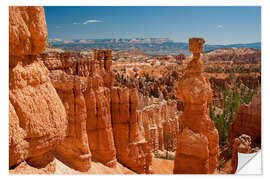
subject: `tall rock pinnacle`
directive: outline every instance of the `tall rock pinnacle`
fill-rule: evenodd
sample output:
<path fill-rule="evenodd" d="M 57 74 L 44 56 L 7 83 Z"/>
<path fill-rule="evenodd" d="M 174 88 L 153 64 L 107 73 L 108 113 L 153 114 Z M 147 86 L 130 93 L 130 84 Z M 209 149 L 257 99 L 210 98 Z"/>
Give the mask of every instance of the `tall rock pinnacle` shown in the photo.
<path fill-rule="evenodd" d="M 193 58 L 184 72 L 184 77 L 180 80 L 178 85 L 177 96 L 184 104 L 184 111 L 180 118 L 180 131 L 178 137 L 178 141 L 175 160 L 174 163 L 174 174 L 205 174 L 214 173 L 217 167 L 219 144 L 219 138 L 217 129 L 215 128 L 214 121 L 211 120 L 209 116 L 209 105 L 212 99 L 212 90 L 208 80 L 203 73 L 203 64 L 200 58 L 200 54 L 203 50 L 204 39 L 200 38 L 191 38 L 189 41 L 189 49 L 193 54 Z"/>

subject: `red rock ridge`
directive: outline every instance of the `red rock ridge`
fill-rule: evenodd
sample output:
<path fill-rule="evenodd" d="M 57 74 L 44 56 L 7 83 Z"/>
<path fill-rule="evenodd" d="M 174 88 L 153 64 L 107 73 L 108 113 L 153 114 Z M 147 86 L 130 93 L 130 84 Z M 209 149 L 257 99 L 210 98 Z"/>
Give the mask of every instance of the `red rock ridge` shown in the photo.
<path fill-rule="evenodd" d="M 221 48 L 219 49 L 205 53 L 203 57 L 202 56 L 203 61 L 208 62 L 218 62 L 229 61 L 233 61 L 236 63 L 244 64 L 249 63 L 260 63 L 261 61 L 261 51 L 259 50 L 254 49 L 250 48 Z"/>

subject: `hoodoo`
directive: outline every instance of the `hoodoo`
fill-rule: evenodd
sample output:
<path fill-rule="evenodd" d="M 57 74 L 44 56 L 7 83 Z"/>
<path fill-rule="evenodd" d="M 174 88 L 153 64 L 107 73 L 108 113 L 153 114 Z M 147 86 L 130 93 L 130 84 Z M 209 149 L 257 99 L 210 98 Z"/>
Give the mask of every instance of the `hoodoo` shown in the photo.
<path fill-rule="evenodd" d="M 47 29 L 43 7 L 9 7 L 9 168 L 14 167 L 24 161 L 34 167 L 40 168 L 44 167 L 51 162 L 54 158 L 53 152 L 56 145 L 65 137 L 68 123 L 65 109 L 48 75 L 48 70 L 41 61 L 36 60 L 36 55 L 41 53 L 45 50 L 47 35 Z"/>
<path fill-rule="evenodd" d="M 218 132 L 213 121 L 209 118 L 209 105 L 212 99 L 212 90 L 208 80 L 203 73 L 203 64 L 200 58 L 200 54 L 203 50 L 204 39 L 200 38 L 191 38 L 189 41 L 189 48 L 193 55 L 193 59 L 189 63 L 184 73 L 183 77 L 178 84 L 177 97 L 184 103 L 184 111 L 180 118 L 180 131 L 178 137 L 177 147 L 174 165 L 174 174 L 205 174 L 214 173 L 217 167 L 219 144 L 219 139 Z"/>
<path fill-rule="evenodd" d="M 80 155 L 72 161 L 68 159 L 67 160 L 66 164 L 74 161 L 77 166 L 72 168 L 82 171 L 86 171 L 90 168 L 87 164 L 91 159 L 96 162 L 100 162 L 106 166 L 113 167 L 116 165 L 116 154 L 111 123 L 110 102 L 110 85 L 113 81 L 113 75 L 110 68 L 111 62 L 110 58 L 111 50 L 94 50 L 94 55 L 93 59 L 83 57 L 78 53 L 47 54 L 44 54 L 39 57 L 44 63 L 50 71 L 49 75 L 54 86 L 65 107 L 68 117 L 68 135 L 62 143 L 57 146 L 56 154 L 58 159 L 65 161 L 61 156 L 69 153 L 72 157 Z M 106 77 L 112 77 L 106 79 Z"/>

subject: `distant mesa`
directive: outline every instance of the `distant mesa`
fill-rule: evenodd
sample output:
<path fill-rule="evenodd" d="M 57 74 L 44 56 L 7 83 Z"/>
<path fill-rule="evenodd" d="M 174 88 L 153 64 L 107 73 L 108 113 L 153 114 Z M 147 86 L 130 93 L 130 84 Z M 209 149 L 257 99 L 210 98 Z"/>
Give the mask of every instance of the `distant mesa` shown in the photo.
<path fill-rule="evenodd" d="M 74 51 L 74 50 L 78 51 L 88 49 L 92 49 L 97 48 L 101 49 L 105 48 L 115 50 L 128 50 L 134 48 L 140 49 L 144 54 L 149 55 L 165 55 L 169 54 L 173 55 L 177 55 L 181 53 L 185 55 L 190 55 L 189 48 L 189 44 L 184 42 L 176 42 L 167 38 L 136 38 L 132 39 L 89 39 L 67 40 L 62 40 L 56 39 L 58 40 L 53 39 L 49 40 L 55 47 L 70 51 Z M 238 48 L 242 47 L 258 49 L 259 51 L 261 48 L 261 43 L 260 42 L 256 43 L 242 44 L 218 45 L 208 45 L 207 43 L 204 47 L 205 52 L 211 51 L 216 49 L 225 48 L 234 48 L 232 47 Z"/>

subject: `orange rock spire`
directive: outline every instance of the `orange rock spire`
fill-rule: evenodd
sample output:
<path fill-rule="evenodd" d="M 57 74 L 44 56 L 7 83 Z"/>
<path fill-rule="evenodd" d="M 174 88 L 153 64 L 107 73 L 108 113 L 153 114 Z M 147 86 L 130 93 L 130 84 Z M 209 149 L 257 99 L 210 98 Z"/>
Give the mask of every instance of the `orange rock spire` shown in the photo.
<path fill-rule="evenodd" d="M 209 105 L 212 99 L 212 90 L 208 80 L 203 73 L 203 65 L 200 59 L 200 54 L 203 50 L 204 39 L 200 38 L 191 38 L 189 41 L 189 48 L 192 53 L 193 51 L 193 59 L 188 65 L 185 71 L 184 77 L 180 80 L 178 85 L 177 96 L 184 104 L 184 111 L 180 118 L 180 131 L 178 137 L 178 141 L 174 166 L 174 174 L 203 174 L 214 173 L 217 167 L 219 143 L 218 131 L 216 129 L 214 123 L 209 116 Z"/>
<path fill-rule="evenodd" d="M 9 167 L 15 167 L 25 160 L 30 165 L 37 168 L 43 168 L 53 161 L 55 157 L 70 167 L 80 171 L 88 171 L 91 165 L 91 154 L 89 149 L 86 128 L 87 121 L 85 103 L 82 92 L 85 88 L 78 78 L 71 78 L 64 75 L 55 80 L 50 77 L 50 73 L 45 64 L 36 57 L 43 52 L 46 46 L 47 32 L 47 28 L 44 11 L 43 7 L 27 6 L 10 6 L 9 9 L 9 105 Z M 88 73 L 79 68 L 70 69 L 69 73 L 79 71 L 83 74 Z M 59 87 L 59 80 L 65 81 Z"/>

